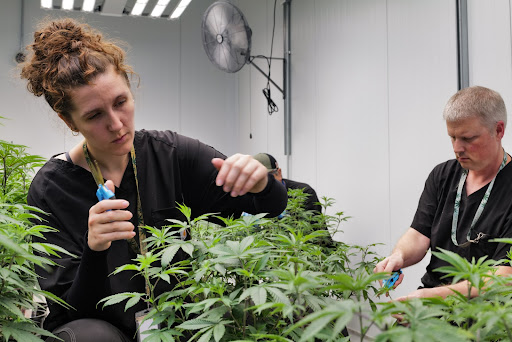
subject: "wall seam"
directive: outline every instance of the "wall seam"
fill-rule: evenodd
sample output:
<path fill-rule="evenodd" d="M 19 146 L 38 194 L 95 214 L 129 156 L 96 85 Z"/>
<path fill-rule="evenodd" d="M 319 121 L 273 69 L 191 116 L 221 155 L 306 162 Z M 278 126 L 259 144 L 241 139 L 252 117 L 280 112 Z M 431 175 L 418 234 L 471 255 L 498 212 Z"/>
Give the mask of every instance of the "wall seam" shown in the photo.
<path fill-rule="evenodd" d="M 179 58 L 179 64 L 178 83 L 179 85 L 178 90 L 179 94 L 178 99 L 178 111 L 179 113 L 178 118 L 178 122 L 179 132 L 183 134 L 182 119 L 182 86 L 183 88 L 182 81 L 182 71 L 183 67 L 182 62 L 183 58 L 182 57 L 183 53 L 182 36 L 183 32 L 182 27 L 182 22 L 180 17 L 179 22 L 179 47 L 180 51 Z"/>
<path fill-rule="evenodd" d="M 392 225 L 391 184 L 391 143 L 390 104 L 390 83 L 389 76 L 390 78 L 389 51 L 389 4 L 388 0 L 386 0 L 386 9 L 385 13 L 386 27 L 386 82 L 387 104 L 387 129 L 388 135 L 387 139 L 388 145 L 388 211 L 389 239 L 389 243 L 388 245 L 391 249 L 392 241 Z"/>
<path fill-rule="evenodd" d="M 512 55 L 512 21 L 511 4 L 511 0 L 508 1 L 509 7 L 509 31 L 510 35 L 509 39 L 511 52 L 511 57 Z M 512 64 L 512 57 L 511 59 L 511 66 Z"/>

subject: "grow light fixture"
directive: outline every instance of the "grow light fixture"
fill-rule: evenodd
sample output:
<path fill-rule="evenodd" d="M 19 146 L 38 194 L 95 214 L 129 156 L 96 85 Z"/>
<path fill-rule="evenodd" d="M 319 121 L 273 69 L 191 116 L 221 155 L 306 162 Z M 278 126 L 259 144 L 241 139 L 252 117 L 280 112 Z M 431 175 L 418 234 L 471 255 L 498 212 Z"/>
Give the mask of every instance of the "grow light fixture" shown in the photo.
<path fill-rule="evenodd" d="M 136 16 L 140 16 L 143 12 L 147 4 L 148 0 L 137 0 L 130 14 Z"/>
<path fill-rule="evenodd" d="M 52 0 L 41 0 L 41 7 L 49 9 L 51 9 L 53 5 L 52 2 Z"/>
<path fill-rule="evenodd" d="M 87 12 L 93 12 L 94 10 L 95 0 L 84 0 L 82 7 L 82 11 Z"/>
<path fill-rule="evenodd" d="M 73 10 L 73 8 L 74 0 L 63 0 L 62 3 L 62 9 L 67 10 Z"/>
<path fill-rule="evenodd" d="M 179 18 L 191 1 L 192 0 L 181 0 L 173 12 L 170 17 L 170 19 L 175 19 Z"/>
<path fill-rule="evenodd" d="M 150 15 L 153 17 L 160 17 L 164 11 L 170 1 L 171 0 L 159 0 L 157 4 L 155 6 L 153 10 Z"/>
<path fill-rule="evenodd" d="M 109 16 L 133 16 L 151 18 L 158 18 L 177 19 L 191 2 L 191 0 L 55 0 L 40 0 L 41 8 L 45 9 L 73 11 L 73 10 L 90 13 L 96 13 Z"/>

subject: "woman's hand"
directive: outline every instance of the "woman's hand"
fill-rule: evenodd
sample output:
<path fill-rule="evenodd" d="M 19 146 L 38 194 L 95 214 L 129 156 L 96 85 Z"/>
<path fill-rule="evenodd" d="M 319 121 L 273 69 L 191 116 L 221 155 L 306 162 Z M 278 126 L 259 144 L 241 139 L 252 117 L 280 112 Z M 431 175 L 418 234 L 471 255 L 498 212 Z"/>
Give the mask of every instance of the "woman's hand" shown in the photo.
<path fill-rule="evenodd" d="M 119 199 L 113 200 L 103 200 L 91 207 L 89 211 L 88 228 L 88 245 L 91 250 L 98 251 L 102 251 L 108 249 L 113 241 L 125 239 L 129 239 L 135 236 L 134 228 L 133 224 L 129 221 L 132 217 L 132 212 L 125 210 L 129 205 L 128 201 Z M 110 190 L 114 192 L 115 188 L 112 181 L 108 180 L 105 184 Z"/>
<path fill-rule="evenodd" d="M 254 193 L 259 193 L 265 188 L 268 182 L 268 173 L 266 168 L 258 161 L 249 155 L 235 154 L 225 160 L 217 158 L 212 159 L 212 163 L 219 171 L 216 180 L 217 186 L 223 186 L 223 190 L 230 193 L 232 197 L 242 196 L 249 192 Z"/>

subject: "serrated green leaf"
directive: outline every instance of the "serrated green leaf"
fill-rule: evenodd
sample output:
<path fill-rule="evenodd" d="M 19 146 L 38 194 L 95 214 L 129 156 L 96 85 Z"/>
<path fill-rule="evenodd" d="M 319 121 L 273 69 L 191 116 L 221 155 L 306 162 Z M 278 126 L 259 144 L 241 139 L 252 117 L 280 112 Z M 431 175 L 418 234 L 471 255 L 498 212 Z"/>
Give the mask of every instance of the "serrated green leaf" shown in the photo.
<path fill-rule="evenodd" d="M 213 330 L 213 335 L 216 342 L 222 341 L 221 340 L 224 335 L 226 329 L 224 324 L 220 323 L 216 325 Z"/>

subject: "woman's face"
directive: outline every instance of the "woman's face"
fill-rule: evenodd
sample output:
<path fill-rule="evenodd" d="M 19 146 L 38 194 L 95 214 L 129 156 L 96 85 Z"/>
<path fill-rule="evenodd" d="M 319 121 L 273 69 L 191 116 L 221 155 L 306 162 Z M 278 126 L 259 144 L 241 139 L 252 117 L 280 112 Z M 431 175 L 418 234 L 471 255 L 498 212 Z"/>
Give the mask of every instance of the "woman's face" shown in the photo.
<path fill-rule="evenodd" d="M 61 117 L 69 127 L 80 132 L 86 139 L 89 151 L 97 158 L 113 156 L 122 156 L 128 154 L 133 144 L 134 134 L 134 100 L 128 84 L 124 77 L 116 72 L 113 66 L 108 68 L 106 72 L 97 76 L 91 84 L 75 88 L 70 91 L 71 100 L 74 109 L 71 113 L 71 120 Z"/>

